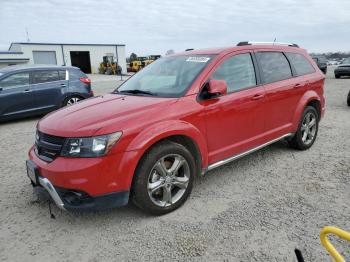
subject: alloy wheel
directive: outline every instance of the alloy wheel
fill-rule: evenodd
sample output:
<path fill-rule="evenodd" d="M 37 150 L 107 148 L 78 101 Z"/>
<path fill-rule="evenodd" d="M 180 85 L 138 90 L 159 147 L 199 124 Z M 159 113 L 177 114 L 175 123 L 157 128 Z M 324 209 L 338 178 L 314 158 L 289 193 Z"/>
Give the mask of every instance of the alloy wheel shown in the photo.
<path fill-rule="evenodd" d="M 162 207 L 167 207 L 175 203 L 180 200 L 185 193 L 189 183 L 190 179 L 190 168 L 188 163 L 185 158 L 180 155 L 176 154 L 172 154 L 163 157 L 159 159 L 153 167 L 149 175 L 148 182 L 148 193 L 150 198 L 155 205 Z"/>
<path fill-rule="evenodd" d="M 312 112 L 308 112 L 304 117 L 301 127 L 302 141 L 305 145 L 309 145 L 313 141 L 317 131 L 317 119 L 316 115 Z"/>
<path fill-rule="evenodd" d="M 67 106 L 69 106 L 75 104 L 81 100 L 79 97 L 73 97 L 69 98 L 67 102 Z"/>

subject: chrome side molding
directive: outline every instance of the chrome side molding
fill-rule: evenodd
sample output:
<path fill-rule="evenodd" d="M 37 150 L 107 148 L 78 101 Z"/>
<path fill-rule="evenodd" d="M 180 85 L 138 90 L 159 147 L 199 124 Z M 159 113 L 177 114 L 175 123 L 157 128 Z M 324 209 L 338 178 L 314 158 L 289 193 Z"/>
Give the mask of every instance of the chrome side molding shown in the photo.
<path fill-rule="evenodd" d="M 210 165 L 204 170 L 203 174 L 204 174 L 209 171 L 221 166 L 238 159 L 254 152 L 258 150 L 285 138 L 293 135 L 293 133 L 289 133 L 282 136 L 272 140 L 259 146 L 244 152 L 238 154 L 220 161 L 214 163 Z"/>

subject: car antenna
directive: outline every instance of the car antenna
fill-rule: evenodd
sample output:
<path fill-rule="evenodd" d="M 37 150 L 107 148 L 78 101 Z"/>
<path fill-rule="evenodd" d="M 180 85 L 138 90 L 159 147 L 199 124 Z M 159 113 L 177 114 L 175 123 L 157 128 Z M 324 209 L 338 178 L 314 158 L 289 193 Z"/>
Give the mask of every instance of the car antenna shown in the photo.
<path fill-rule="evenodd" d="M 275 37 L 273 42 L 273 46 L 274 45 L 276 41 L 276 37 Z"/>
<path fill-rule="evenodd" d="M 51 202 L 49 199 L 48 203 L 49 209 L 50 218 L 53 219 L 55 219 L 55 215 L 52 213 L 51 206 Z"/>

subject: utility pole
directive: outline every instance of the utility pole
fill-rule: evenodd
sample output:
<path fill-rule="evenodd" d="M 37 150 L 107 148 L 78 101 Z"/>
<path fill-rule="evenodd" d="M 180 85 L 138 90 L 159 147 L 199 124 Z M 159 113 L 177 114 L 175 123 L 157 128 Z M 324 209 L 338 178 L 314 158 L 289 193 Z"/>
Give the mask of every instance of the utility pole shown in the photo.
<path fill-rule="evenodd" d="M 26 26 L 25 30 L 26 32 L 27 42 L 30 42 L 29 34 L 28 29 Z"/>

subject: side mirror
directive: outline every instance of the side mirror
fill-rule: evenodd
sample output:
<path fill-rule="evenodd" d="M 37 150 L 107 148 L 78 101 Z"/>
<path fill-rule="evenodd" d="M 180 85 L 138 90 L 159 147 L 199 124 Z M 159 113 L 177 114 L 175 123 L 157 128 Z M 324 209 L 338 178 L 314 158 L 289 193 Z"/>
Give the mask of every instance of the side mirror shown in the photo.
<path fill-rule="evenodd" d="M 227 85 L 225 80 L 217 80 L 213 79 L 209 81 L 208 86 L 208 94 L 215 97 L 216 96 L 223 95 L 227 94 Z"/>

